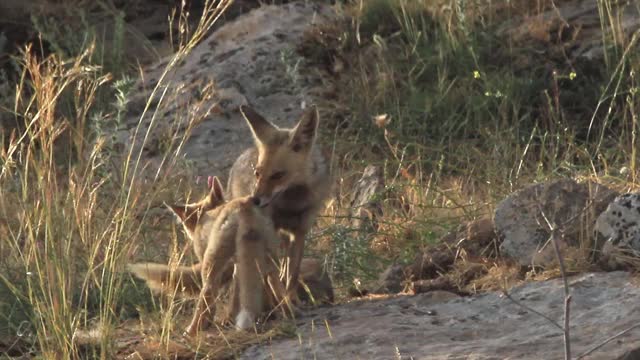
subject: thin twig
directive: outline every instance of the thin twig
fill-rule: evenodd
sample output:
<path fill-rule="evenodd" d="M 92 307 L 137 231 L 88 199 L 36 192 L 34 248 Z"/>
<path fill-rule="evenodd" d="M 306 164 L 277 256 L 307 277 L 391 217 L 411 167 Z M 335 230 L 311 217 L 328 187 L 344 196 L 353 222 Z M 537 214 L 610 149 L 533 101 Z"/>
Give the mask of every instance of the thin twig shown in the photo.
<path fill-rule="evenodd" d="M 565 360 L 571 360 L 571 352 L 570 329 L 570 311 L 571 295 L 567 295 L 565 298 L 564 315 L 564 334 L 565 356 Z"/>
<path fill-rule="evenodd" d="M 570 328 L 570 307 L 571 299 L 570 290 L 562 256 L 561 254 L 558 237 L 558 227 L 550 222 L 539 204 L 539 209 L 542 216 L 549 228 L 551 233 L 551 239 L 553 243 L 554 249 L 558 262 L 564 286 L 564 338 L 565 360 L 571 360 Z"/>
<path fill-rule="evenodd" d="M 589 355 L 602 347 L 612 341 L 619 337 L 624 335 L 632 330 L 633 330 L 640 327 L 640 322 L 608 338 L 602 342 L 583 353 L 578 356 L 576 360 L 579 360 Z"/>

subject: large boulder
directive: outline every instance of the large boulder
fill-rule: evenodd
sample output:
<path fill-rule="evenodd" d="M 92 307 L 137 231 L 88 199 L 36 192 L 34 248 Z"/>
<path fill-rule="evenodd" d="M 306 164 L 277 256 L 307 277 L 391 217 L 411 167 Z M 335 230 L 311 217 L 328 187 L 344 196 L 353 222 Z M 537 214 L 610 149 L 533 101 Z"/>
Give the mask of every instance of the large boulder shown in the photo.
<path fill-rule="evenodd" d="M 596 222 L 595 231 L 598 240 L 604 243 L 602 251 L 606 261 L 612 266 L 622 265 L 626 262 L 640 262 L 640 193 L 629 193 L 617 197 L 610 203 L 605 211 L 601 213 Z"/>
<path fill-rule="evenodd" d="M 595 220 L 598 216 L 615 197 L 615 192 L 601 185 L 589 182 L 578 183 L 570 179 L 563 179 L 545 183 L 531 185 L 512 194 L 498 204 L 495 213 L 494 222 L 496 231 L 503 240 L 500 246 L 501 254 L 513 259 L 523 266 L 545 266 L 555 261 L 555 254 L 552 246 L 548 245 L 551 232 L 547 220 L 558 229 L 561 241 L 561 247 L 572 246 L 579 246 L 593 248 L 593 242 L 591 236 Z"/>
<path fill-rule="evenodd" d="M 361 358 L 384 359 L 412 358 L 419 359 L 562 359 L 564 349 L 562 331 L 540 316 L 516 304 L 498 292 L 463 298 L 440 290 L 412 296 L 397 296 L 381 300 L 354 301 L 347 304 L 321 309 L 314 309 L 297 318 L 297 336 L 272 340 L 267 344 L 257 345 L 244 352 L 240 359 L 344 359 Z M 611 336 L 637 324 L 640 290 L 627 272 L 585 274 L 570 278 L 572 301 L 570 322 L 571 328 L 571 345 L 574 359 Z M 511 297 L 521 303 L 544 314 L 562 324 L 564 291 L 561 278 L 547 281 L 523 284 L 510 290 Z M 617 338 L 590 355 L 587 359 L 619 359 L 640 349 L 640 329 L 635 329 Z"/>
<path fill-rule="evenodd" d="M 165 75 L 157 92 L 152 98 L 150 110 L 143 114 L 147 102 L 171 60 L 171 56 L 147 68 L 135 87 L 127 115 L 118 133 L 119 142 L 142 149 L 142 160 L 153 165 L 148 168 L 153 171 L 164 162 L 165 151 L 178 151 L 197 173 L 225 177 L 232 163 L 243 150 L 252 145 L 251 133 L 239 111 L 239 106 L 248 104 L 268 119 L 283 127 L 293 126 L 305 108 L 314 102 L 312 94 L 319 88 L 321 79 L 311 71 L 306 71 L 302 60 L 295 52 L 295 47 L 307 29 L 335 15 L 329 3 L 306 1 L 296 1 L 287 4 L 262 6 L 224 24 L 197 45 Z M 137 128 L 141 118 L 141 128 Z"/>

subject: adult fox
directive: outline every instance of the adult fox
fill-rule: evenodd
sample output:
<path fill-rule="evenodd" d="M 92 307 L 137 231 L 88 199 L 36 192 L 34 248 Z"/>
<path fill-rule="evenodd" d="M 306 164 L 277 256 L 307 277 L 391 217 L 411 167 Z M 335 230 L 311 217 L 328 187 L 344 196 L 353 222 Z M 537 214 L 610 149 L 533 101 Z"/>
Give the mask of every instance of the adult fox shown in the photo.
<path fill-rule="evenodd" d="M 289 234 L 287 254 L 288 272 L 286 285 L 290 295 L 295 298 L 296 291 L 304 249 L 305 238 L 316 219 L 330 193 L 332 184 L 328 157 L 316 144 L 316 137 L 319 120 L 318 110 L 314 107 L 308 109 L 302 116 L 295 127 L 288 129 L 281 129 L 247 106 L 242 106 L 240 110 L 247 122 L 253 135 L 255 146 L 242 153 L 233 165 L 230 171 L 227 192 L 231 198 L 253 196 L 257 201 L 257 205 L 269 213 L 275 228 Z"/>

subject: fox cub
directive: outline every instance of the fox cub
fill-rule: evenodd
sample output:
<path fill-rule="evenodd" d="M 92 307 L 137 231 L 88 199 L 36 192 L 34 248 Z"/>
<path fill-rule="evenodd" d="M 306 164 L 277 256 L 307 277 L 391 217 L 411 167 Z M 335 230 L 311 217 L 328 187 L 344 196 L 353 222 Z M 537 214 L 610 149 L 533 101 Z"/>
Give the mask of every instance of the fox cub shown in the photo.
<path fill-rule="evenodd" d="M 275 305 L 288 303 L 285 288 L 279 278 L 279 270 L 271 255 L 275 253 L 279 244 L 279 238 L 269 217 L 263 215 L 262 211 L 256 206 L 257 200 L 251 197 L 242 197 L 225 202 L 222 187 L 218 179 L 213 177 L 210 193 L 202 200 L 193 204 L 169 206 L 181 221 L 187 236 L 191 239 L 199 263 L 190 267 L 180 267 L 173 269 L 165 265 L 140 263 L 129 265 L 129 270 L 137 276 L 145 280 L 151 289 L 170 291 L 181 290 L 188 296 L 197 295 L 197 302 L 192 320 L 186 330 L 187 334 L 193 335 L 215 315 L 215 301 L 222 282 L 224 270 L 235 262 L 240 310 L 234 319 L 237 329 L 247 329 L 253 326 L 258 315 L 264 309 L 264 295 L 267 289 L 272 293 Z"/>

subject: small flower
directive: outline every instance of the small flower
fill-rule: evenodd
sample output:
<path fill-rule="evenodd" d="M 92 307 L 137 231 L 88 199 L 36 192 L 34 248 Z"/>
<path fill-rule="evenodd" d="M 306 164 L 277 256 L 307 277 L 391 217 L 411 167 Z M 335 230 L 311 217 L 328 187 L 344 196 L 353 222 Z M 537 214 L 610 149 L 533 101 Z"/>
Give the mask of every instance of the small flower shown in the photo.
<path fill-rule="evenodd" d="M 473 73 L 474 80 L 475 79 L 479 79 L 481 76 L 479 71 L 478 70 L 474 70 Z"/>
<path fill-rule="evenodd" d="M 574 80 L 577 76 L 576 72 L 572 71 L 571 73 L 570 71 L 569 78 L 570 80 Z"/>
<path fill-rule="evenodd" d="M 375 125 L 379 128 L 384 128 L 390 123 L 391 119 L 389 115 L 385 113 L 386 114 L 380 114 L 373 117 L 373 118 Z"/>

